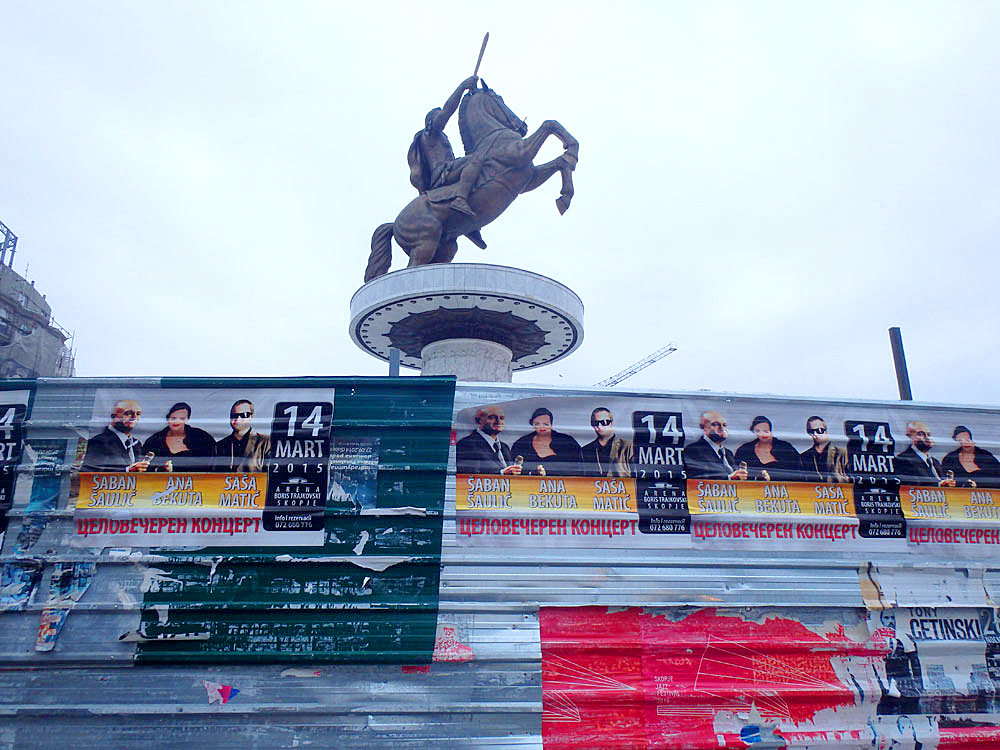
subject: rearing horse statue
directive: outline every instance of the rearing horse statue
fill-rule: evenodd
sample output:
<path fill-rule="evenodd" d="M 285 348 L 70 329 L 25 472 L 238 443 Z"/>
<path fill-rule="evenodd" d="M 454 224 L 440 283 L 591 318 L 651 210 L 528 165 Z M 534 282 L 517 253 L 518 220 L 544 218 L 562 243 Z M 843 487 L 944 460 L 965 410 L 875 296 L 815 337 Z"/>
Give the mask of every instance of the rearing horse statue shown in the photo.
<path fill-rule="evenodd" d="M 527 126 L 505 104 L 500 96 L 480 81 L 481 88 L 470 90 L 462 100 L 459 111 L 459 126 L 466 154 L 480 159 L 479 175 L 467 199 L 472 214 L 452 210 L 447 199 L 453 196 L 455 186 L 445 185 L 419 195 L 402 210 L 394 222 L 380 225 L 373 234 L 369 261 L 365 274 L 365 283 L 387 273 L 391 263 L 391 242 L 393 238 L 409 257 L 408 267 L 452 261 L 457 252 L 458 236 L 473 234 L 473 242 L 478 239 L 477 231 L 504 212 L 519 194 L 534 190 L 556 173 L 562 177 L 561 193 L 556 202 L 560 215 L 566 211 L 574 194 L 572 175 L 578 160 L 579 142 L 556 120 L 547 120 L 532 134 L 526 138 Z M 564 153 L 551 161 L 536 167 L 532 162 L 549 135 L 557 136 L 564 148 Z"/>

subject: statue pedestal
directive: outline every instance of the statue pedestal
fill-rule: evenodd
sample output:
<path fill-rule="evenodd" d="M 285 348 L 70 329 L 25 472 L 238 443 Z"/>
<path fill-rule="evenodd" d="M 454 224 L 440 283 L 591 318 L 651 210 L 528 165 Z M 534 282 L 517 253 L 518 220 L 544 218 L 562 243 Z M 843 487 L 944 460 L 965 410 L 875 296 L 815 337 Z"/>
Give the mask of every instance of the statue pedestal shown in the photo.
<path fill-rule="evenodd" d="M 510 382 L 512 371 L 543 366 L 570 354 L 583 342 L 583 304 L 579 297 L 567 287 L 547 277 L 519 269 L 485 264 L 428 264 L 392 272 L 363 285 L 351 299 L 350 337 L 361 349 L 388 362 L 390 347 L 400 350 L 400 365 L 421 370 L 423 375 L 454 375 L 461 380 L 484 382 Z"/>
<path fill-rule="evenodd" d="M 460 339 L 448 339 L 432 342 L 423 347 L 421 354 L 422 364 L 421 375 L 455 375 L 459 380 L 483 382 L 510 382 L 512 378 L 512 351 L 505 346 L 488 340 L 464 338 Z"/>

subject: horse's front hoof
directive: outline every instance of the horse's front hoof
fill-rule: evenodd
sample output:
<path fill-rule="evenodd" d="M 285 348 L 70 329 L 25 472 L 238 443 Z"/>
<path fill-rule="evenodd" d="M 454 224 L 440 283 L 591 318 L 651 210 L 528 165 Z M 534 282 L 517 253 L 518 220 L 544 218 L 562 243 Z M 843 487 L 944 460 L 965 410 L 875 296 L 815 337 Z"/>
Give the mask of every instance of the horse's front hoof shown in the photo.
<path fill-rule="evenodd" d="M 560 215 L 564 214 L 570 205 L 571 198 L 566 196 L 560 196 L 556 201 L 556 205 Z"/>

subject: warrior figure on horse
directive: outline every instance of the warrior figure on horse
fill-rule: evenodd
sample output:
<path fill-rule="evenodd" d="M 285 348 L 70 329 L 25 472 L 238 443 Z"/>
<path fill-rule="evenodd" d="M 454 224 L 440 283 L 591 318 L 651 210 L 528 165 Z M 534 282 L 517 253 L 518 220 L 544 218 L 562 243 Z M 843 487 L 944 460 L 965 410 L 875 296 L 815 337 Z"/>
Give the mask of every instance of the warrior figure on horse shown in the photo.
<path fill-rule="evenodd" d="M 425 128 L 415 134 L 407 155 L 407 161 L 410 168 L 410 182 L 422 196 L 432 189 L 451 185 L 455 187 L 450 191 L 436 191 L 430 199 L 434 202 L 447 202 L 450 209 L 471 216 L 476 215 L 467 202 L 469 194 L 479 174 L 482 162 L 479 156 L 475 154 L 456 158 L 444 128 L 457 109 L 463 92 L 474 91 L 478 80 L 477 76 L 471 76 L 462 82 L 451 95 L 442 107 L 434 108 L 425 116 Z M 484 250 L 486 246 L 477 230 L 470 233 L 469 239 Z"/>
<path fill-rule="evenodd" d="M 409 256 L 409 266 L 450 262 L 457 252 L 457 238 L 464 235 L 481 248 L 487 247 L 478 230 L 498 217 L 520 194 L 535 189 L 558 172 L 562 181 L 560 196 L 556 202 L 560 214 L 566 212 L 573 195 L 572 172 L 577 164 L 579 144 L 556 120 L 546 120 L 532 135 L 525 137 L 527 126 L 504 103 L 502 98 L 474 75 L 462 82 L 442 107 L 431 110 L 425 118 L 425 127 L 416 133 L 407 155 L 411 182 L 419 193 L 392 222 L 380 225 L 372 236 L 372 249 L 365 275 L 366 283 L 389 272 L 392 238 Z M 532 161 L 550 134 L 558 138 L 564 147 L 563 155 L 536 167 Z M 456 110 L 466 155 L 457 159 L 443 128 Z"/>

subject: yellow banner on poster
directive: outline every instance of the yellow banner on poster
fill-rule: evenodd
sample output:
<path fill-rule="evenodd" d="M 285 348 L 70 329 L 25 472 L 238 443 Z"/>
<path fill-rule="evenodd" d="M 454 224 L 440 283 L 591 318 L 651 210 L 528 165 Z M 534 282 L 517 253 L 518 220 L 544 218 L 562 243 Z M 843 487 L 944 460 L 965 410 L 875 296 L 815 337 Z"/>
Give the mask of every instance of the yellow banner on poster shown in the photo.
<path fill-rule="evenodd" d="M 690 514 L 761 515 L 823 517 L 853 517 L 855 513 L 852 484 L 819 484 L 795 482 L 770 482 L 688 479 L 687 484 L 687 497 Z"/>
<path fill-rule="evenodd" d="M 900 500 L 904 516 L 909 519 L 920 520 L 938 520 L 988 522 L 995 523 L 1000 521 L 1000 490 L 956 487 L 921 487 L 904 485 L 900 489 Z"/>
<path fill-rule="evenodd" d="M 636 492 L 634 478 L 542 477 L 530 476 L 475 475 L 458 474 L 456 478 L 456 510 L 543 510 L 547 511 L 636 513 Z"/>
<path fill-rule="evenodd" d="M 268 475 L 264 473 L 236 473 L 102 472 L 80 474 L 80 489 L 76 504 L 76 509 L 103 510 L 134 509 L 181 510 L 189 509 L 202 510 L 209 509 L 264 510 Z"/>

